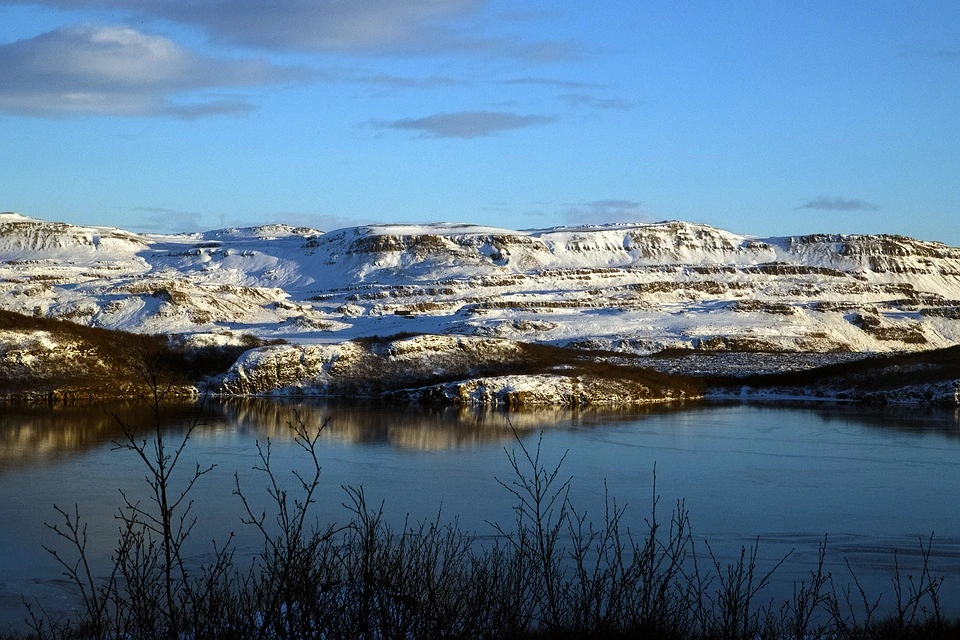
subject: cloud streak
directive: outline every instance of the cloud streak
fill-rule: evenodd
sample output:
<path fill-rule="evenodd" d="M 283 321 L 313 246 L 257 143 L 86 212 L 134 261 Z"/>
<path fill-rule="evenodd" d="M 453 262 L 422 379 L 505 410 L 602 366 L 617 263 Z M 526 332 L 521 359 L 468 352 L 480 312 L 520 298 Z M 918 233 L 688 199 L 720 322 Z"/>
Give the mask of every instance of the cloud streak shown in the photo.
<path fill-rule="evenodd" d="M 577 43 L 570 41 L 540 41 L 536 42 L 516 45 L 505 50 L 512 56 L 533 63 L 547 63 L 574 60 L 583 57 L 584 51 Z"/>
<path fill-rule="evenodd" d="M 566 222 L 572 224 L 591 224 L 589 225 L 623 222 L 654 222 L 654 217 L 644 210 L 644 203 L 627 199 L 603 199 L 573 204 L 563 213 L 563 217 Z"/>
<path fill-rule="evenodd" d="M 163 233 L 183 233 L 200 231 L 202 215 L 197 212 L 158 207 L 133 207 L 130 212 L 140 215 L 142 219 L 132 224 L 132 228 L 146 232 Z"/>
<path fill-rule="evenodd" d="M 881 208 L 877 205 L 860 199 L 849 199 L 838 197 L 819 196 L 796 208 L 798 210 L 807 209 L 837 211 L 877 211 Z"/>
<path fill-rule="evenodd" d="M 423 138 L 452 138 L 469 139 L 493 135 L 498 133 L 548 124 L 556 121 L 556 117 L 543 115 L 524 115 L 506 112 L 490 111 L 463 111 L 465 112 L 440 113 L 418 118 L 408 118 L 389 121 L 370 121 L 371 125 L 378 128 L 419 132 Z"/>
<path fill-rule="evenodd" d="M 520 77 L 499 81 L 498 84 L 505 85 L 517 85 L 536 86 L 551 87 L 565 89 L 593 89 L 603 87 L 599 83 L 575 81 L 536 77 L 531 77 Z"/>
<path fill-rule="evenodd" d="M 214 41 L 269 51 L 288 51 L 396 55 L 479 55 L 511 58 L 533 63 L 545 63 L 576 58 L 582 55 L 581 47 L 573 41 L 553 40 L 520 41 L 515 39 L 477 35 L 477 27 L 468 22 L 490 2 L 486 0 L 286 0 L 233 0 L 229 2 L 184 0 L 0 0 L 0 6 L 34 4 L 69 11 L 81 9 L 117 12 L 125 18 L 136 20 L 160 19 L 201 29 Z"/>
<path fill-rule="evenodd" d="M 371 86 L 393 89 L 428 89 L 462 87 L 468 87 L 472 86 L 471 82 L 447 76 L 432 76 L 420 78 L 393 75 L 389 74 L 370 74 L 372 75 L 354 76 L 350 81 Z"/>
<path fill-rule="evenodd" d="M 410 0 L 403 2 L 392 0 L 327 0 L 320 2 L 297 0 L 280 0 L 268 3 L 261 0 L 234 0 L 228 4 L 187 0 L 158 1 L 139 0 L 138 11 L 201 27 L 215 39 L 245 46 L 274 50 L 343 51 L 400 50 L 433 41 L 442 42 L 450 39 L 443 21 L 469 14 L 483 4 L 476 0 Z"/>
<path fill-rule="evenodd" d="M 220 59 L 201 55 L 159 36 L 145 34 L 129 27 L 84 25 L 58 29 L 27 39 L 0 46 L 0 110 L 34 116 L 85 114 L 132 116 L 168 116 L 187 119 L 222 114 L 242 114 L 255 107 L 242 99 L 211 99 L 195 95 L 190 99 L 183 99 L 183 94 L 196 94 L 205 90 L 257 86 L 304 79 L 307 74 L 302 70 L 279 67 L 262 60 Z"/>
<path fill-rule="evenodd" d="M 307 227 L 327 232 L 342 228 L 373 224 L 377 222 L 374 218 L 355 217 L 332 214 L 293 212 L 278 212 L 273 217 L 274 222 Z"/>
<path fill-rule="evenodd" d="M 611 110 L 628 111 L 632 109 L 634 105 L 632 103 L 615 98 L 598 98 L 590 95 L 577 93 L 559 95 L 559 98 L 568 104 L 573 107 L 584 107 L 602 110 Z"/>
<path fill-rule="evenodd" d="M 484 5 L 482 0 L 321 0 L 276 0 L 269 2 L 258 0 L 233 0 L 229 2 L 185 0 L 0 0 L 0 5 L 35 4 L 70 11 L 85 9 L 118 11 L 135 18 L 158 18 L 201 28 L 214 39 L 252 47 L 279 50 L 345 51 L 371 48 L 424 40 L 430 35 L 434 35 L 444 19 L 468 14 Z"/>

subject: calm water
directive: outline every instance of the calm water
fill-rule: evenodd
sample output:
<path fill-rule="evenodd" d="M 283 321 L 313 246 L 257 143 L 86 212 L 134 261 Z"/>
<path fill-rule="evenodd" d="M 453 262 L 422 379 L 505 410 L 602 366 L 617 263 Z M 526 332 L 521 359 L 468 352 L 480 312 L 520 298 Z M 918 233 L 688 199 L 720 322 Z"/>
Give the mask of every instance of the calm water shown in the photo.
<path fill-rule="evenodd" d="M 903 567 L 916 569 L 920 539 L 935 534 L 931 564 L 948 579 L 942 594 L 949 610 L 960 614 L 960 419 L 956 413 L 913 408 L 869 409 L 839 406 L 699 405 L 634 413 L 548 411 L 514 414 L 479 411 L 422 411 L 246 401 L 209 405 L 183 456 L 185 472 L 196 462 L 218 466 L 197 484 L 197 527 L 191 552 L 202 558 L 212 538 L 223 540 L 233 531 L 241 553 L 253 552 L 255 538 L 239 521 L 239 501 L 232 493 L 235 473 L 249 496 L 265 496 L 263 478 L 254 471 L 257 441 L 272 440 L 275 461 L 284 478 L 304 461 L 286 426 L 298 413 L 308 425 L 331 419 L 322 436 L 323 489 L 315 514 L 327 522 L 347 520 L 342 485 L 363 485 L 370 502 L 383 502 L 391 520 L 458 517 L 462 528 L 492 536 L 491 522 L 511 522 L 511 501 L 496 479 L 512 478 L 504 449 L 516 448 L 511 423 L 527 446 L 534 447 L 541 429 L 543 456 L 552 465 L 567 452 L 560 475 L 572 478 L 572 499 L 579 508 L 602 515 L 604 482 L 619 503 L 628 503 L 629 522 L 639 531 L 649 513 L 655 471 L 663 518 L 678 498 L 685 499 L 697 540 L 708 540 L 721 557 L 730 558 L 759 537 L 761 565 L 769 567 L 792 550 L 767 596 L 780 597 L 814 565 L 818 543 L 829 533 L 828 560 L 839 585 L 848 582 L 845 558 L 872 593 L 889 592 L 895 550 Z M 135 496 L 143 490 L 144 469 L 130 452 L 114 450 L 115 421 L 101 409 L 45 409 L 3 408 L 0 417 L 0 630 L 23 619 L 23 597 L 38 601 L 53 611 L 69 611 L 75 596 L 42 546 L 59 544 L 44 523 L 57 521 L 54 504 L 72 510 L 75 503 L 88 523 L 92 555 L 101 562 L 109 558 L 116 535 L 120 488 Z M 169 439 L 182 432 L 192 409 L 183 407 L 168 426 Z M 112 408 L 137 424 L 147 418 L 121 406 Z"/>

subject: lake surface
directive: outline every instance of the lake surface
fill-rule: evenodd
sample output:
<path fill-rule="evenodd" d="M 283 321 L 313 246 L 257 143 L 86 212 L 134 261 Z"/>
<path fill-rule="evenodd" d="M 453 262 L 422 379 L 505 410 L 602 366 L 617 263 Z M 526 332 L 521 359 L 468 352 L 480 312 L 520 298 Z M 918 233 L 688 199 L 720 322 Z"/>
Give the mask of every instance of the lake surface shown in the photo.
<path fill-rule="evenodd" d="M 697 404 L 627 413 L 551 410 L 508 414 L 477 410 L 428 411 L 357 406 L 237 401 L 208 404 L 182 458 L 185 474 L 197 463 L 218 465 L 198 482 L 193 553 L 202 558 L 212 539 L 224 540 L 233 531 L 240 555 L 255 552 L 255 536 L 240 523 L 240 500 L 233 495 L 234 475 L 253 500 L 266 496 L 264 477 L 252 469 L 257 462 L 256 442 L 272 441 L 274 461 L 283 478 L 305 461 L 287 426 L 299 416 L 309 426 L 330 419 L 321 436 L 322 490 L 314 513 L 325 522 L 348 521 L 343 485 L 363 486 L 369 502 L 382 503 L 391 521 L 458 518 L 462 529 L 493 536 L 491 522 L 512 523 L 512 499 L 496 481 L 513 479 L 505 450 L 517 449 L 515 431 L 527 447 L 534 447 L 542 430 L 542 458 L 553 466 L 566 454 L 559 475 L 572 478 L 571 498 L 577 507 L 602 517 L 605 485 L 618 504 L 628 504 L 627 520 L 637 532 L 650 512 L 655 471 L 662 520 L 680 497 L 685 500 L 697 541 L 707 540 L 724 561 L 759 539 L 760 568 L 769 568 L 792 551 L 765 595 L 784 598 L 815 564 L 818 545 L 828 533 L 828 563 L 839 587 L 849 582 L 848 561 L 870 593 L 884 592 L 883 604 L 893 606 L 890 584 L 896 550 L 899 564 L 911 572 L 919 566 L 919 542 L 934 534 L 931 566 L 945 577 L 943 605 L 960 615 L 960 418 L 956 412 L 915 408 L 868 408 L 837 405 Z M 58 521 L 54 504 L 72 511 L 76 504 L 89 526 L 90 546 L 95 562 L 108 560 L 119 528 L 114 516 L 122 503 L 120 488 L 133 497 L 144 493 L 144 467 L 131 452 L 115 450 L 116 420 L 101 408 L 45 408 L 3 407 L 0 424 L 0 631 L 24 619 L 24 596 L 54 611 L 69 612 L 76 597 L 43 545 L 65 550 L 45 524 Z M 184 432 L 194 408 L 180 406 L 165 427 L 168 442 Z M 149 416 L 125 406 L 110 408 L 132 424 L 149 424 Z"/>

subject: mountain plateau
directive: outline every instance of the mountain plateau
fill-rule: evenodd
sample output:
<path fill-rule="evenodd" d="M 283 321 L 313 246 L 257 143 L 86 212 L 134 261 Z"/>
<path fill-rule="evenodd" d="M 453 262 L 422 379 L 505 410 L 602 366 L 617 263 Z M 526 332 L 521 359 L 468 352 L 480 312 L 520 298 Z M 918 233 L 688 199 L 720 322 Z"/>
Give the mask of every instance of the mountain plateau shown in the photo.
<path fill-rule="evenodd" d="M 289 343 L 246 354 L 209 386 L 222 394 L 329 393 L 349 388 L 415 399 L 434 398 L 470 402 L 579 402 L 644 396 L 610 386 L 582 397 L 564 390 L 574 375 L 523 366 L 525 344 L 598 353 L 610 366 L 651 367 L 651 356 L 719 354 L 736 357 L 712 359 L 721 368 L 745 354 L 759 363 L 789 357 L 788 369 L 885 353 L 924 352 L 960 345 L 960 249 L 901 236 L 820 234 L 759 239 L 687 222 L 619 224 L 518 231 L 462 224 L 360 226 L 327 232 L 282 224 L 177 235 L 138 234 L 105 227 L 72 225 L 0 213 L 0 309 L 28 317 L 65 320 L 90 328 L 173 336 L 181 344 L 242 346 L 243 340 L 283 340 Z M 0 357 L 7 377 L 48 357 L 49 335 L 7 332 L 0 337 Z M 404 363 L 370 345 L 408 346 L 419 341 L 428 345 L 420 363 L 435 376 L 409 375 Z M 74 345 L 51 343 L 53 364 L 36 366 L 98 368 L 97 357 Z M 379 387 L 364 377 L 363 368 L 387 372 Z M 555 390 L 539 396 L 522 393 L 530 388 Z M 432 336 L 386 340 L 399 334 Z M 512 349 L 521 355 L 495 360 Z M 643 397 L 671 398 L 673 392 Z"/>

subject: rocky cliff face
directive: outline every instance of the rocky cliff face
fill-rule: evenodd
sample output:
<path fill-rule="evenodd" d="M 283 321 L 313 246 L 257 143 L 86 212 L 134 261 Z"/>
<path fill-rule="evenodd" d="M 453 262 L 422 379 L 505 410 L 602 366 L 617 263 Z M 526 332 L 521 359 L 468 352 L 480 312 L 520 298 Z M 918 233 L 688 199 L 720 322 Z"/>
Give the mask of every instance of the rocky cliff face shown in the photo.
<path fill-rule="evenodd" d="M 523 407 L 543 405 L 575 406 L 645 404 L 697 397 L 700 391 L 680 378 L 616 366 L 603 366 L 572 351 L 541 349 L 507 340 L 483 338 L 425 335 L 378 341 L 353 341 L 330 345 L 281 345 L 252 350 L 243 355 L 226 374 L 213 381 L 210 390 L 221 395 L 374 397 L 402 403 Z"/>
<path fill-rule="evenodd" d="M 522 353 L 518 345 L 509 341 L 475 338 L 424 335 L 383 342 L 351 341 L 335 344 L 281 345 L 253 350 L 244 354 L 214 388 L 217 393 L 229 395 L 303 394 L 308 395 L 343 395 L 356 394 L 374 396 L 386 391 L 433 379 L 463 379 L 480 372 L 499 367 L 508 367 L 520 360 Z"/>
<path fill-rule="evenodd" d="M 0 214 L 0 307 L 26 314 L 67 319 L 90 326 L 156 333 L 247 333 L 304 343 L 331 342 L 407 332 L 498 338 L 645 354 L 664 350 L 798 352 L 873 352 L 932 349 L 960 343 L 960 249 L 898 236 L 852 236 L 825 234 L 779 238 L 749 238 L 698 224 L 672 222 L 518 231 L 456 224 L 363 226 L 325 234 L 312 229 L 279 225 L 174 236 L 139 235 L 111 229 L 50 223 L 12 214 Z"/>

